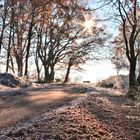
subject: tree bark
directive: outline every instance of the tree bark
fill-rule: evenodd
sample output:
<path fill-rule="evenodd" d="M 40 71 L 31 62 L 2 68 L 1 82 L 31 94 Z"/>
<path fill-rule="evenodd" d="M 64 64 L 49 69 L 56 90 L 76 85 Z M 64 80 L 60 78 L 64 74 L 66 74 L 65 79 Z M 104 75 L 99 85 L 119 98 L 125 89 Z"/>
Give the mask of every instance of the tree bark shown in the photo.
<path fill-rule="evenodd" d="M 4 17 L 2 23 L 2 28 L 0 36 L 0 54 L 1 52 L 2 45 L 3 41 L 2 43 L 4 32 L 6 25 L 7 11 L 7 4 L 5 0 L 4 6 L 6 6 L 4 12 Z"/>
<path fill-rule="evenodd" d="M 71 68 L 71 66 L 72 66 L 69 62 L 66 74 L 65 79 L 63 83 L 67 83 L 69 80 L 69 76 Z"/>
<path fill-rule="evenodd" d="M 137 78 L 137 81 L 140 86 L 140 72 Z"/>
<path fill-rule="evenodd" d="M 47 83 L 48 83 L 49 77 L 49 70 L 47 66 L 44 66 L 44 82 Z"/>
<path fill-rule="evenodd" d="M 11 52 L 11 45 L 13 37 L 12 39 L 13 36 L 14 38 L 14 26 L 13 22 L 14 16 L 14 10 L 12 7 L 12 10 L 10 20 L 10 24 L 9 28 L 10 26 L 10 31 L 8 40 L 8 44 L 7 55 L 6 70 L 7 74 L 8 73 L 9 67 L 10 58 Z M 13 31 L 13 35 L 12 33 Z"/>
<path fill-rule="evenodd" d="M 31 43 L 32 35 L 33 24 L 34 14 L 34 10 L 33 13 L 30 24 L 27 38 L 28 40 L 28 42 L 26 52 L 25 66 L 25 71 L 24 75 L 27 76 L 28 76 L 28 61 L 30 50 Z"/>
<path fill-rule="evenodd" d="M 38 80 L 37 78 L 38 82 L 41 81 L 40 74 L 41 70 L 39 66 L 38 58 L 37 51 L 36 52 L 35 61 L 37 72 L 37 76 Z"/>
<path fill-rule="evenodd" d="M 54 66 L 44 66 L 44 73 L 45 71 L 44 82 L 47 83 L 53 83 L 54 81 L 55 72 L 54 71 Z"/>
<path fill-rule="evenodd" d="M 11 68 L 12 71 L 15 75 L 14 65 L 12 56 L 10 55 Z"/>
<path fill-rule="evenodd" d="M 138 87 L 138 84 L 136 78 L 136 73 L 135 75 L 136 69 L 136 61 L 135 60 L 131 60 L 130 62 L 130 66 L 129 79 L 129 88 L 132 89 L 136 87 L 137 85 Z"/>
<path fill-rule="evenodd" d="M 54 71 L 54 65 L 50 66 L 51 68 L 51 69 L 49 77 L 49 83 L 54 83 L 55 72 Z"/>
<path fill-rule="evenodd" d="M 22 43 L 22 36 L 23 36 L 19 31 L 18 33 L 18 37 L 17 44 L 16 57 L 17 64 L 18 70 L 18 76 L 23 76 L 23 56 Z"/>
<path fill-rule="evenodd" d="M 12 27 L 10 27 L 10 32 L 9 36 L 8 40 L 9 39 L 8 43 L 7 56 L 6 67 L 6 71 L 8 74 L 9 65 L 9 63 L 10 59 L 9 61 L 10 57 L 10 53 L 11 47 L 11 43 L 12 39 L 11 41 L 12 35 Z"/>
<path fill-rule="evenodd" d="M 0 37 L 0 52 L 1 54 L 2 43 L 4 31 L 5 26 L 5 21 L 3 21 L 3 23 L 4 25 L 3 25 Z"/>

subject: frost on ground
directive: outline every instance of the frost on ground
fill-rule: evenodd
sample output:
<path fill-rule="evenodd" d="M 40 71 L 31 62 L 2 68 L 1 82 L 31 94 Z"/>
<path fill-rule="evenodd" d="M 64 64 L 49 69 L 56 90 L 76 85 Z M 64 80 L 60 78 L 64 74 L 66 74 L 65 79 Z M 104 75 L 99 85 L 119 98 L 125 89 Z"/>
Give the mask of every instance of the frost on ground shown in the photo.
<path fill-rule="evenodd" d="M 32 119 L 22 122 L 10 127 L 4 128 L 0 131 L 1 137 L 0 135 L 0 140 L 98 140 L 140 140 L 140 120 L 133 120 L 126 117 L 130 113 L 129 107 L 135 107 L 134 102 L 126 99 L 124 95 L 117 90 L 113 90 L 100 88 L 93 88 L 92 94 L 90 88 L 90 94 L 87 94 L 72 101 L 68 106 L 64 106 L 48 111 L 42 115 L 36 117 L 32 117 Z M 54 85 L 54 91 L 57 89 L 57 91 L 62 90 L 69 94 L 75 94 L 79 91 L 86 91 L 89 89 L 86 87 L 82 88 L 78 86 L 74 85 L 73 87 L 66 85 L 66 88 L 60 86 L 57 88 Z M 70 91 L 72 90 L 69 90 L 74 88 L 74 92 Z M 137 114 L 137 117 L 140 116 L 140 114 Z"/>

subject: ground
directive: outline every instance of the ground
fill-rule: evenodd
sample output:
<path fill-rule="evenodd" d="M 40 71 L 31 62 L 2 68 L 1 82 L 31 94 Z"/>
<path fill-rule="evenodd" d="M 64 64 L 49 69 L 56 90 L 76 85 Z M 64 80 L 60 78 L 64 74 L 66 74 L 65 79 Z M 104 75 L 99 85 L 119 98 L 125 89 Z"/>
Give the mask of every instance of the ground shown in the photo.
<path fill-rule="evenodd" d="M 125 95 L 125 92 L 121 90 L 107 89 L 84 85 L 34 85 L 29 88 L 24 88 L 20 89 L 1 91 L 0 96 L 0 140 L 140 140 L 140 104 L 134 101 L 127 99 Z"/>
<path fill-rule="evenodd" d="M 67 86 L 62 88 L 62 86 L 49 85 L 45 85 L 41 87 L 41 84 L 40 86 L 29 88 L 31 89 L 24 89 L 20 90 L 18 89 L 12 90 L 7 90 L 3 96 L 0 96 L 0 128 L 8 126 L 19 121 L 28 118 L 26 117 L 30 117 L 44 113 L 52 109 L 54 109 L 60 107 L 64 105 L 68 105 L 71 101 L 77 98 L 77 97 L 84 96 L 84 94 L 79 93 L 71 94 L 69 93 L 70 89 L 72 91 L 71 87 L 69 85 L 69 90 Z"/>

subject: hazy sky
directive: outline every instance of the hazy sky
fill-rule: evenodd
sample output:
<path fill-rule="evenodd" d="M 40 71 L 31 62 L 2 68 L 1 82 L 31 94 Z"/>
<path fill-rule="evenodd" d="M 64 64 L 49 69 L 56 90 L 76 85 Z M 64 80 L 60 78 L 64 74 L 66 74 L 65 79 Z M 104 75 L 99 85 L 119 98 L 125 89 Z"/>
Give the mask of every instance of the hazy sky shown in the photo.
<path fill-rule="evenodd" d="M 96 62 L 91 62 L 88 64 L 83 66 L 83 67 L 85 70 L 81 72 L 72 72 L 70 77 L 71 77 L 71 75 L 73 80 L 84 81 L 90 81 L 94 83 L 98 82 L 109 77 L 113 75 L 117 75 L 117 71 L 115 69 L 114 65 L 110 63 L 110 62 L 106 60 L 107 61 L 98 61 L 98 63 Z M 122 74 L 127 75 L 128 73 L 128 71 L 123 70 L 118 74 Z"/>

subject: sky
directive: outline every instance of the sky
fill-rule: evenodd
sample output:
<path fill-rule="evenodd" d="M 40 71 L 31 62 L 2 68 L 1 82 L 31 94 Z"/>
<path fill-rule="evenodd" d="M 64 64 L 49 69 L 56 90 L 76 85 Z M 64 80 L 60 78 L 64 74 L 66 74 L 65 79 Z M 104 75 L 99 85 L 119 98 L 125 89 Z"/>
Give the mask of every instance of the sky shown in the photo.
<path fill-rule="evenodd" d="M 79 81 L 77 82 L 90 81 L 92 83 L 96 83 L 107 78 L 111 76 L 117 75 L 117 72 L 114 65 L 110 62 L 106 60 L 102 61 L 98 61 L 98 63 L 96 62 L 91 62 L 88 64 L 82 66 L 83 70 L 84 69 L 82 72 L 78 72 L 72 71 L 71 74 L 70 78 L 72 75 L 72 81 Z M 128 71 L 124 70 L 122 70 L 118 73 L 121 75 L 128 75 Z"/>

